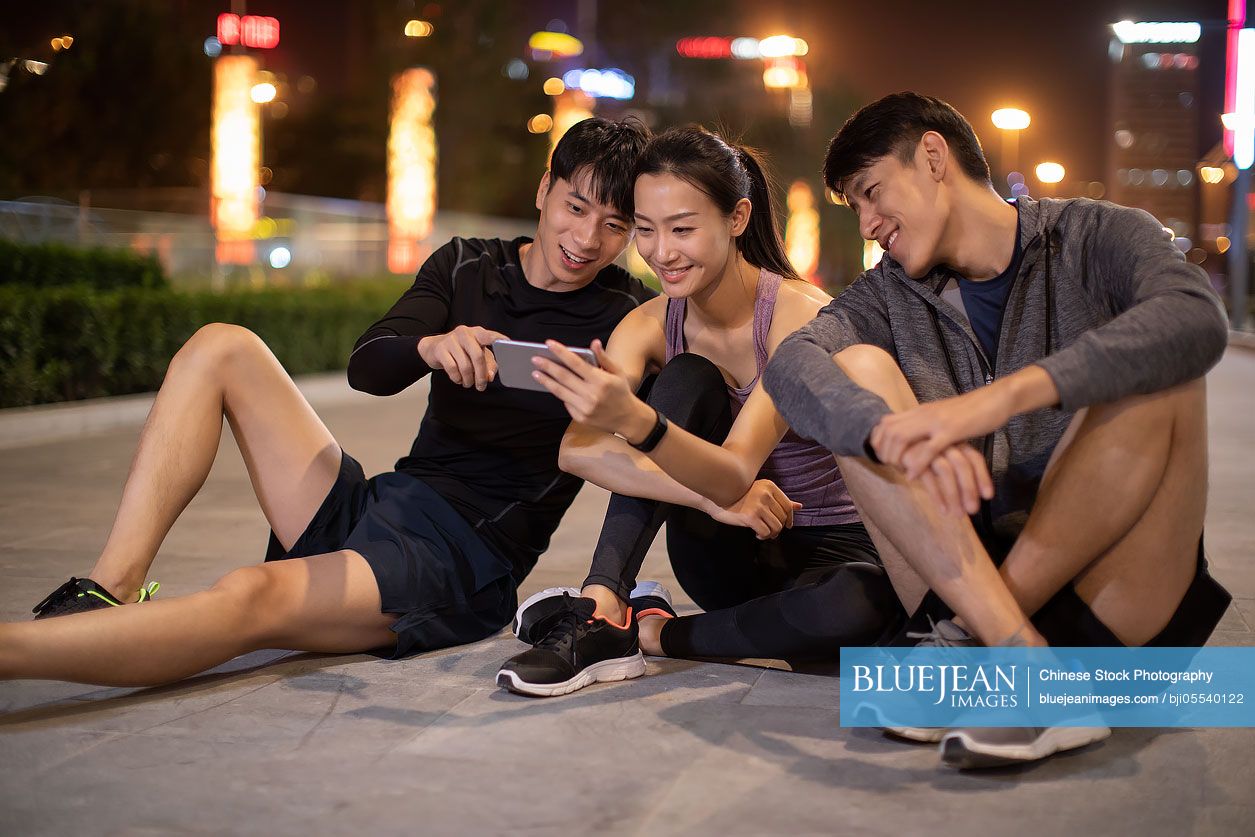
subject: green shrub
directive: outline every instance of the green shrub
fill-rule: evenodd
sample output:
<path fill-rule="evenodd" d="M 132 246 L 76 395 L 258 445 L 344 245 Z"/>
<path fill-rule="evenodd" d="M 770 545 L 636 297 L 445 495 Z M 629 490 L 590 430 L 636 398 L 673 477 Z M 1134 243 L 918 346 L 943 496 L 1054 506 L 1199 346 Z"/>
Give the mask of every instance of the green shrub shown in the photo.
<path fill-rule="evenodd" d="M 155 257 L 136 253 L 128 250 L 95 248 L 74 248 L 59 244 L 24 244 L 0 239 L 0 286 L 13 285 L 44 288 L 66 286 L 83 286 L 100 289 L 132 287 L 149 288 L 167 287 L 168 283 L 160 264 Z"/>
<path fill-rule="evenodd" d="M 270 347 L 291 375 L 342 369 L 357 337 L 384 313 L 406 287 L 402 280 L 380 283 L 312 289 L 184 293 L 162 288 L 136 287 L 102 290 L 80 286 L 41 288 L 0 285 L 0 408 L 157 390 L 171 357 L 198 328 L 210 322 L 235 323 L 255 331 Z"/>

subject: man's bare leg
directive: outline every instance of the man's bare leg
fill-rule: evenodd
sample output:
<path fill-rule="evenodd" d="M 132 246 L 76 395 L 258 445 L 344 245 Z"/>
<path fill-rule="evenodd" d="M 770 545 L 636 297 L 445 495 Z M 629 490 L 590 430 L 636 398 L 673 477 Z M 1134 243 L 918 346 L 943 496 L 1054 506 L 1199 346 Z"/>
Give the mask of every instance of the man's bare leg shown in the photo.
<path fill-rule="evenodd" d="M 975 635 L 987 645 L 1044 644 L 998 572 L 968 518 L 944 515 L 920 483 L 909 481 L 895 468 L 876 464 L 865 458 L 842 456 L 837 458 L 847 486 L 865 520 L 873 521 L 869 530 L 883 555 L 900 556 L 914 573 L 949 605 Z M 836 354 L 835 360 L 856 384 L 881 396 L 894 412 L 908 409 L 918 402 L 892 356 L 875 346 L 857 345 Z M 892 560 L 885 565 L 897 590 L 911 593 L 919 588 Z"/>
<path fill-rule="evenodd" d="M 224 414 L 229 422 L 248 469 L 257 498 L 271 526 L 285 547 L 290 547 L 310 521 L 338 475 L 341 454 L 339 446 L 271 352 L 257 336 L 238 326 L 214 324 L 201 328 L 173 358 L 143 430 L 113 527 L 102 552 L 89 576 L 125 601 L 134 601 L 160 545 L 176 519 L 203 485 L 218 451 Z"/>
<path fill-rule="evenodd" d="M 242 654 L 265 648 L 341 653 L 359 652 L 392 645 L 396 638 L 388 627 L 397 617 L 380 612 L 380 595 L 373 571 L 358 552 L 344 551 L 241 568 L 223 577 L 210 590 L 186 596 L 153 601 L 141 607 L 108 608 L 29 622 L 0 624 L 0 679 L 37 678 L 120 686 L 145 686 L 170 682 L 204 671 Z"/>
<path fill-rule="evenodd" d="M 1142 645 L 1166 626 L 1194 575 L 1206 504 L 1207 456 L 1205 384 L 1200 380 L 1165 391 L 1092 408 L 1077 414 L 1067 436 L 1055 451 L 1026 527 L 1001 567 L 1001 575 L 1026 613 L 1033 614 L 1064 586 L 1075 581 L 1077 593 L 1124 644 Z"/>

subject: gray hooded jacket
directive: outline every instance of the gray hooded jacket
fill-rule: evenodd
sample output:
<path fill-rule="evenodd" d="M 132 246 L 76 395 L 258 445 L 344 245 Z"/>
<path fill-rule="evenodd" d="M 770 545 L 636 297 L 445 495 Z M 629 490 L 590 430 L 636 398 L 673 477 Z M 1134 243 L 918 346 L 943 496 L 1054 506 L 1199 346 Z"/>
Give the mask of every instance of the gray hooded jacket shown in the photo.
<path fill-rule="evenodd" d="M 992 368 L 962 312 L 941 295 L 955 273 L 940 267 L 915 281 L 888 255 L 779 346 L 765 371 L 763 385 L 792 429 L 841 455 L 863 456 L 870 431 L 890 410 L 881 398 L 853 383 L 832 360 L 832 355 L 854 344 L 877 345 L 895 358 L 921 404 L 965 393 L 1036 363 L 1047 371 L 1061 395 L 1061 406 L 1019 415 L 985 439 L 972 440 L 985 454 L 995 481 L 996 498 L 982 509 L 983 531 L 1012 539 L 1022 528 L 1050 456 L 1077 409 L 1168 388 L 1203 376 L 1219 359 L 1227 343 L 1227 324 L 1221 304 L 1200 267 L 1188 264 L 1160 224 L 1148 212 L 1086 199 L 1033 201 L 1023 197 L 1017 202 L 1024 257 L 1007 301 L 998 341 L 997 366 Z"/>

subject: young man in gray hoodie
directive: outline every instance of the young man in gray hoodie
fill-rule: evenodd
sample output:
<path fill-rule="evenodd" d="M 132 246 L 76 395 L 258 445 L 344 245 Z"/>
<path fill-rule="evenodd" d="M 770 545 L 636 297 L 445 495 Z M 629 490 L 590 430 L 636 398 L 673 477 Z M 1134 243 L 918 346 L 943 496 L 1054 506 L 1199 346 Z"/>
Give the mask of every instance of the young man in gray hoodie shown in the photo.
<path fill-rule="evenodd" d="M 954 108 L 936 98 L 901 92 L 868 105 L 851 117 L 832 140 L 825 163 L 824 180 L 858 215 L 861 235 L 885 248 L 885 257 L 779 348 L 765 372 L 764 385 L 793 429 L 831 448 L 904 602 L 931 644 L 1039 645 L 1203 645 L 1229 603 L 1229 594 L 1207 574 L 1202 544 L 1207 478 L 1205 373 L 1219 360 L 1228 339 L 1224 313 L 1202 270 L 1187 263 L 1167 232 L 1148 212 L 1086 199 L 1005 202 L 993 189 L 987 162 L 971 126 Z M 897 735 L 941 743 L 942 760 L 963 768 L 1031 760 L 1107 737 L 1107 728 L 925 730 L 897 728 Z"/>

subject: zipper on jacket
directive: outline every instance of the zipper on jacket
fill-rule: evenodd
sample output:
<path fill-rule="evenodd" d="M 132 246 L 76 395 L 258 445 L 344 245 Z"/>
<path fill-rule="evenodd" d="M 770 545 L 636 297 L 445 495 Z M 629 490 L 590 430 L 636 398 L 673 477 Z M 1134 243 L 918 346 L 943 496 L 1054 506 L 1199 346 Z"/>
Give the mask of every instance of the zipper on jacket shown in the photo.
<path fill-rule="evenodd" d="M 928 305 L 928 311 L 941 345 L 952 384 L 957 395 L 963 394 L 936 310 L 932 305 Z M 992 540 L 994 534 L 992 512 L 992 501 L 982 499 L 979 517 L 978 535 L 983 531 L 985 538 Z M 983 373 L 985 385 L 991 384 L 995 377 L 981 348 L 964 333 L 964 337 L 974 348 Z M 988 471 L 992 478 L 994 472 L 993 463 L 993 432 L 985 435 L 982 446 L 982 451 Z"/>

